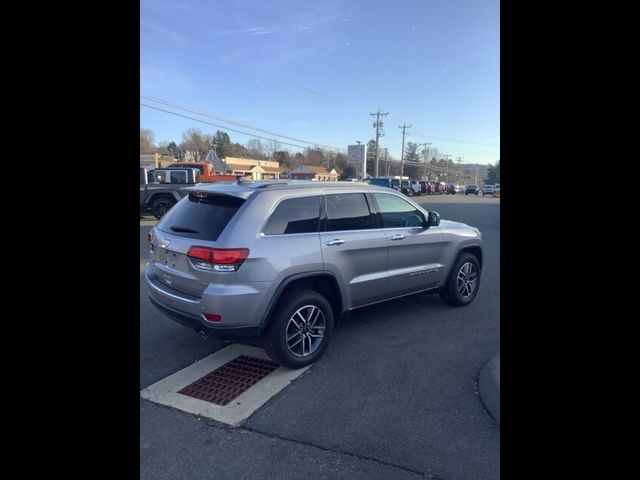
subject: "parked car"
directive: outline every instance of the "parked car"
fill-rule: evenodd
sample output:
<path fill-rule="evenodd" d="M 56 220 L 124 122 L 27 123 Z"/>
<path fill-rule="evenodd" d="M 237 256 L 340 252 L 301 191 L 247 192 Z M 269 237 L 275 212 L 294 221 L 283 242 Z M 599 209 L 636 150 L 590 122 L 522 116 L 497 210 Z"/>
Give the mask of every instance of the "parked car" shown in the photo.
<path fill-rule="evenodd" d="M 478 194 L 478 189 L 477 185 L 467 185 L 464 191 L 465 195 L 474 194 L 477 196 Z"/>
<path fill-rule="evenodd" d="M 145 274 L 150 300 L 166 316 L 201 333 L 225 340 L 260 339 L 269 357 L 289 368 L 301 368 L 319 359 L 327 347 L 337 321 L 344 314 L 365 306 L 420 292 L 438 293 L 446 304 L 459 307 L 471 304 L 479 289 L 483 256 L 481 232 L 476 228 L 460 223 L 441 220 L 438 213 L 428 210 L 392 189 L 351 182 L 311 182 L 263 181 L 232 184 L 199 184 L 189 189 L 189 193 L 166 213 L 149 234 L 150 259 Z"/>
<path fill-rule="evenodd" d="M 485 185 L 482 190 L 482 192 L 483 196 L 488 195 L 493 195 L 495 189 L 494 185 Z"/>
<path fill-rule="evenodd" d="M 418 180 L 410 180 L 409 182 L 410 188 L 414 196 L 415 195 L 422 195 L 421 186 Z"/>
<path fill-rule="evenodd" d="M 181 169 L 156 169 L 149 171 L 141 166 L 140 171 L 140 214 L 150 212 L 158 219 L 162 218 L 180 199 L 188 194 L 184 189 L 196 183 L 197 174 L 197 170 L 189 168 Z"/>
<path fill-rule="evenodd" d="M 415 196 L 415 191 L 411 185 L 409 179 L 403 179 L 400 183 L 400 179 L 393 178 L 392 181 L 394 188 L 407 196 Z"/>

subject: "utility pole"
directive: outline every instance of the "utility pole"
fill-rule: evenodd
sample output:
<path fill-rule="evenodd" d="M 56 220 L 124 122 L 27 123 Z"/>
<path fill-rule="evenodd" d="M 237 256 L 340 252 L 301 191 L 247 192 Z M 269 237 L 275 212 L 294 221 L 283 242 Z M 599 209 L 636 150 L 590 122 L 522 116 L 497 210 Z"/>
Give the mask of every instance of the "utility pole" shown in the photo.
<path fill-rule="evenodd" d="M 449 165 L 448 161 L 450 156 L 452 156 L 449 154 L 445 154 L 444 157 L 446 158 L 444 158 L 446 166 L 446 180 L 448 184 L 449 182 Z"/>
<path fill-rule="evenodd" d="M 427 176 L 427 168 L 428 154 L 429 150 L 425 147 L 432 144 L 432 142 L 427 142 L 429 143 L 425 143 L 419 144 L 424 147 L 423 151 L 424 155 L 424 171 L 423 180 L 426 180 Z"/>
<path fill-rule="evenodd" d="M 457 182 L 460 186 L 461 182 L 460 180 L 461 178 L 461 161 L 463 157 L 459 157 L 461 156 L 457 157 L 458 163 L 458 182 Z"/>
<path fill-rule="evenodd" d="M 375 159 L 375 177 L 379 177 L 379 162 L 378 157 L 379 157 L 378 153 L 379 147 L 379 137 L 385 135 L 381 131 L 384 123 L 380 121 L 380 116 L 384 116 L 388 115 L 388 112 L 384 113 L 380 113 L 380 108 L 377 113 L 370 113 L 371 116 L 376 116 L 376 121 L 373 123 L 373 127 L 376 128 Z"/>
<path fill-rule="evenodd" d="M 403 132 L 402 148 L 401 159 L 400 184 L 402 190 L 403 165 L 404 167 L 404 153 L 405 139 L 406 129 L 413 127 L 410 125 L 406 125 L 406 123 L 402 126 L 397 127 L 401 128 Z"/>

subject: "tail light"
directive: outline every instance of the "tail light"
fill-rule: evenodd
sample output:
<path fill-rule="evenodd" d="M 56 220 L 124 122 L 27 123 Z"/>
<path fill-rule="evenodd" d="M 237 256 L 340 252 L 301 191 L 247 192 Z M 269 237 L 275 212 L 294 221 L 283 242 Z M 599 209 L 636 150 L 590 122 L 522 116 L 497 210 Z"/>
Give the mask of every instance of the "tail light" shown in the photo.
<path fill-rule="evenodd" d="M 236 271 L 246 259 L 250 252 L 248 248 L 222 249 L 198 246 L 192 246 L 189 250 L 187 255 L 193 262 L 196 267 L 208 270 L 224 272 Z"/>

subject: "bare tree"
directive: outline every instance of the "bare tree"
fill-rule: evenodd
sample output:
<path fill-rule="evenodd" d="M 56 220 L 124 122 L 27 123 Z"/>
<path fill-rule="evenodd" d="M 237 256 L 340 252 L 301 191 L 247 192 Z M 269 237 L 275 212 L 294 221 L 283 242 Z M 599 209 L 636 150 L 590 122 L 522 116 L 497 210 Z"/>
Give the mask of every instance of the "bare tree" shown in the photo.
<path fill-rule="evenodd" d="M 261 141 L 257 138 L 253 138 L 248 140 L 246 144 L 247 151 L 248 151 L 250 156 L 261 159 L 264 158 L 264 147 Z"/>
<path fill-rule="evenodd" d="M 208 144 L 205 135 L 198 129 L 190 128 L 183 133 L 182 138 L 182 143 L 180 147 L 184 152 L 190 151 L 193 158 L 196 161 L 202 160 L 208 151 Z"/>
<path fill-rule="evenodd" d="M 276 152 L 282 151 L 282 144 L 276 138 L 272 138 L 269 142 L 267 147 L 269 156 L 272 158 L 274 158 Z"/>
<path fill-rule="evenodd" d="M 140 128 L 140 153 L 147 153 L 151 152 L 154 148 L 155 135 L 151 129 Z"/>
<path fill-rule="evenodd" d="M 166 141 L 161 141 L 163 142 L 159 142 L 158 146 L 154 148 L 154 151 L 163 155 L 170 155 L 170 152 L 168 148 L 168 142 Z"/>

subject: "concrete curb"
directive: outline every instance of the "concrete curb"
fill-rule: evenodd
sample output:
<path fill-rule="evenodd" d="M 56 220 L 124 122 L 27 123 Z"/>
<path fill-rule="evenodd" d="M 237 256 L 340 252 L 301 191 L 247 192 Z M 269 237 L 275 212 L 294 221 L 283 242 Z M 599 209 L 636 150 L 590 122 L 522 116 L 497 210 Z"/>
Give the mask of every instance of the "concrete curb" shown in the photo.
<path fill-rule="evenodd" d="M 499 425 L 500 423 L 500 352 L 494 358 L 487 363 L 480 373 L 478 382 L 479 386 L 479 392 L 481 400 L 485 407 L 494 418 Z"/>

